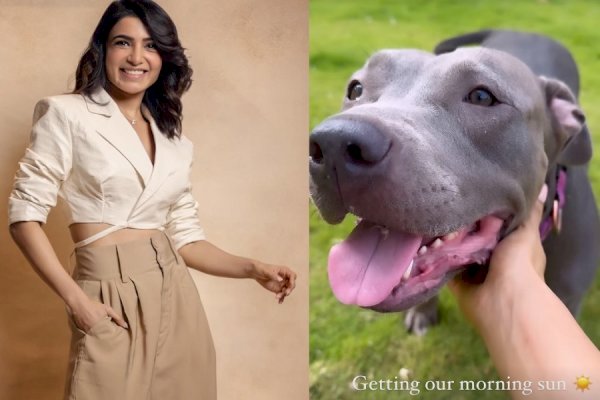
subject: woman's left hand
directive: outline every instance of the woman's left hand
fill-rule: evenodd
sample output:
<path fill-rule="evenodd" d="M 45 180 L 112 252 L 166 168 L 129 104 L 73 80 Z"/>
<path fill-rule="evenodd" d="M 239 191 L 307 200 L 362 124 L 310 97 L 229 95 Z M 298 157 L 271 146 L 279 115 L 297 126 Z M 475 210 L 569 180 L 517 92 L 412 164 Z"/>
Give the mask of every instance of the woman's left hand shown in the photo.
<path fill-rule="evenodd" d="M 289 268 L 284 266 L 272 265 L 260 262 L 261 261 L 253 261 L 253 265 L 254 267 L 251 276 L 255 280 L 266 289 L 272 292 L 276 293 L 276 298 L 280 304 L 283 302 L 285 297 L 289 295 L 295 287 L 296 273 Z"/>
<path fill-rule="evenodd" d="M 287 267 L 268 264 L 255 260 L 230 254 L 222 250 L 204 239 L 188 244 L 180 248 L 179 252 L 187 266 L 212 275 L 233 278 L 250 278 L 254 279 L 265 288 L 270 291 L 276 293 L 276 297 L 281 304 L 285 297 L 289 295 L 295 287 L 296 273 Z"/>

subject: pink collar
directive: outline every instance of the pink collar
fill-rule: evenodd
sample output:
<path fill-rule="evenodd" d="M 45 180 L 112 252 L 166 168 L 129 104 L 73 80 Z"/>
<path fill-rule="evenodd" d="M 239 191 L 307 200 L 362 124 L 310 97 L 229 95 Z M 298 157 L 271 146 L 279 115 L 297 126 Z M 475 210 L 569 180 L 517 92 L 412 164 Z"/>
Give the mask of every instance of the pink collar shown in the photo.
<path fill-rule="evenodd" d="M 565 166 L 557 166 L 556 181 L 555 189 L 553 198 L 549 196 L 544 207 L 544 217 L 540 225 L 540 236 L 542 240 L 546 239 L 552 230 L 559 234 L 562 224 L 562 214 L 566 199 L 567 170 Z"/>

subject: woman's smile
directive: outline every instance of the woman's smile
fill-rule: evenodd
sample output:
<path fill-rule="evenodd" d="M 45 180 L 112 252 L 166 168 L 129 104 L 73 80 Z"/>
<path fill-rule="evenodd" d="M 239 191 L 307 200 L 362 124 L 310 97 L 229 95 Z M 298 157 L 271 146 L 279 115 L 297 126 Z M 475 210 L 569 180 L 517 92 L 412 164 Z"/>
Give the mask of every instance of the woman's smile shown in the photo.
<path fill-rule="evenodd" d="M 113 94 L 120 92 L 121 95 L 141 95 L 158 80 L 162 64 L 162 59 L 154 45 L 154 42 L 141 20 L 135 17 L 124 17 L 111 29 L 106 45 L 106 70 L 107 78 L 110 83 L 108 91 Z"/>

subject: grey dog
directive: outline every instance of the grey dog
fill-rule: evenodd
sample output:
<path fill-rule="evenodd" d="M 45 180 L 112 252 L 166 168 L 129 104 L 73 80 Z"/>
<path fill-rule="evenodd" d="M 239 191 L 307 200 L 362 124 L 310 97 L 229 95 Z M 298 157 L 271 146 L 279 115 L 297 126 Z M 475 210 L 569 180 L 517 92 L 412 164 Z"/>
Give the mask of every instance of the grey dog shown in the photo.
<path fill-rule="evenodd" d="M 339 301 L 383 312 L 409 310 L 404 321 L 408 329 L 420 335 L 437 320 L 437 291 L 457 273 L 478 264 L 486 264 L 497 242 L 523 222 L 545 181 L 549 188 L 541 230 L 547 257 L 546 282 L 575 315 L 585 291 L 593 280 L 600 256 L 600 224 L 586 166 L 591 157 L 591 142 L 583 113 L 578 104 L 579 78 L 574 59 L 560 43 L 541 35 L 509 31 L 488 30 L 451 38 L 439 44 L 434 54 L 417 50 L 382 50 L 371 56 L 349 81 L 342 111 L 317 125 L 310 137 L 311 195 L 323 218 L 331 224 L 340 223 L 348 212 L 357 216 L 358 224 L 346 240 L 331 249 L 328 268 L 330 284 Z M 482 47 L 456 48 L 477 43 Z"/>

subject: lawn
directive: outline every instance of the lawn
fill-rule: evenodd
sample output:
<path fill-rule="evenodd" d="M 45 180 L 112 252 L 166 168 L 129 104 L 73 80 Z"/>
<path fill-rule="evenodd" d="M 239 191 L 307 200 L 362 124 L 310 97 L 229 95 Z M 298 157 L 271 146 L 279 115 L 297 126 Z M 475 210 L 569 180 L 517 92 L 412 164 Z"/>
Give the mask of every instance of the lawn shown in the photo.
<path fill-rule="evenodd" d="M 425 381 L 494 380 L 498 378 L 480 339 L 462 317 L 452 297 L 446 289 L 442 291 L 440 301 L 441 323 L 421 338 L 405 334 L 401 314 L 379 314 L 339 304 L 329 289 L 326 270 L 327 255 L 331 245 L 345 237 L 355 224 L 349 217 L 341 225 L 329 226 L 321 221 L 313 206 L 310 217 L 311 252 L 310 331 L 310 399 L 340 400 L 349 399 L 506 399 L 508 394 L 497 391 L 427 391 Z M 416 48 L 430 50 L 442 39 L 461 33 L 492 27 L 517 29 L 543 33 L 558 39 L 571 50 L 580 68 L 582 90 L 580 98 L 597 151 L 600 147 L 600 113 L 595 112 L 600 106 L 600 29 L 600 6 L 594 1 L 509 1 L 339 0 L 310 0 L 310 119 L 312 128 L 321 120 L 339 110 L 348 77 L 361 66 L 369 55 L 380 48 Z M 406 391 L 386 392 L 359 392 L 351 389 L 351 380 L 359 374 L 378 379 L 394 379 L 401 368 L 410 369 L 413 379 L 420 382 L 419 393 Z M 598 276 L 585 300 L 579 320 L 584 329 L 596 344 L 600 343 L 600 278 Z M 589 168 L 596 197 L 600 196 L 600 158 L 595 156 Z M 564 378 L 569 386 L 576 378 L 569 376 Z"/>

